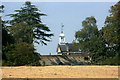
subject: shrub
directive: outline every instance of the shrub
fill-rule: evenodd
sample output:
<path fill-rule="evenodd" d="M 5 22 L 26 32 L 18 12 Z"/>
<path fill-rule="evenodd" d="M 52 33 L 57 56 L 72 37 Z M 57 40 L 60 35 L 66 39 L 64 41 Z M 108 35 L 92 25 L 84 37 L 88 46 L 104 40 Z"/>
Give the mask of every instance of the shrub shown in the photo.
<path fill-rule="evenodd" d="M 35 50 L 33 45 L 31 44 L 29 44 L 23 42 L 16 44 L 12 45 L 12 48 L 10 49 L 13 49 L 7 52 L 5 52 L 6 59 L 7 60 L 3 61 L 3 65 L 12 66 L 17 66 L 30 65 L 34 65 L 35 66 L 40 65 L 39 61 L 40 59 L 38 53 L 34 53 L 34 49 Z M 6 61 L 6 65 L 5 63 Z"/>
<path fill-rule="evenodd" d="M 43 66 L 47 65 L 46 64 L 45 61 L 42 62 Z"/>

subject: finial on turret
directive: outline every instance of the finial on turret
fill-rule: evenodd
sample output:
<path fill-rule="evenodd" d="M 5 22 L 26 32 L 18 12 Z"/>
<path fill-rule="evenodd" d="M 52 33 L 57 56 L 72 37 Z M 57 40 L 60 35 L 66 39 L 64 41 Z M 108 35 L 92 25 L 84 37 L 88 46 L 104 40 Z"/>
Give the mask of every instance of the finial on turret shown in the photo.
<path fill-rule="evenodd" d="M 64 25 L 62 23 L 61 29 L 61 33 L 63 33 L 63 29 Z"/>

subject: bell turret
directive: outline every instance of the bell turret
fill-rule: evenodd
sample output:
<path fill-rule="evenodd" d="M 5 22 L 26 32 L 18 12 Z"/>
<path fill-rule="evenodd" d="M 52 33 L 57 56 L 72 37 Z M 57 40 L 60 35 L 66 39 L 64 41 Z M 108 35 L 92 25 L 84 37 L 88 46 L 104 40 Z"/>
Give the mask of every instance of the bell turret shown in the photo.
<path fill-rule="evenodd" d="M 61 28 L 61 32 L 59 36 L 59 44 L 64 44 L 65 42 L 65 36 L 63 32 L 63 29 L 64 25 L 62 25 Z"/>

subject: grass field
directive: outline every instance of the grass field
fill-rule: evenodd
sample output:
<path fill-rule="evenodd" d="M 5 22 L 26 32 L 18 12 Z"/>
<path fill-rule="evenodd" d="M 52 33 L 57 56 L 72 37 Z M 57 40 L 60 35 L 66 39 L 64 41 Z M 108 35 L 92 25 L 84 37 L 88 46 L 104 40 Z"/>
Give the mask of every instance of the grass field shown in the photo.
<path fill-rule="evenodd" d="M 1 67 L 2 71 L 2 78 L 118 78 L 118 66 L 41 66 L 37 67 L 33 66 L 21 66 L 19 67 Z"/>

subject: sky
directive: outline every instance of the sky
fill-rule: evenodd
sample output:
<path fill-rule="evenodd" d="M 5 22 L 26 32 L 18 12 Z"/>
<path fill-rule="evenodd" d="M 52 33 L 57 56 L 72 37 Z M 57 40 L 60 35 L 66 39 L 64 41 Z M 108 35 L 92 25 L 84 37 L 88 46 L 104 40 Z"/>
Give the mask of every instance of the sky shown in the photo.
<path fill-rule="evenodd" d="M 35 2 L 117 2 L 119 0 L 30 0 L 28 1 Z M 24 2 L 28 0 L 26 0 L 0 0 L 3 2 Z"/>
<path fill-rule="evenodd" d="M 117 2 L 32 2 L 32 4 L 36 5 L 37 8 L 43 13 L 47 14 L 47 16 L 41 17 L 42 22 L 48 26 L 51 30 L 51 33 L 54 33 L 54 35 L 51 40 L 51 42 L 46 43 L 48 44 L 47 46 L 39 44 L 35 44 L 36 51 L 42 55 L 49 55 L 50 52 L 52 55 L 56 55 L 57 54 L 56 51 L 59 40 L 59 35 L 61 31 L 61 24 L 64 24 L 63 33 L 65 34 L 66 42 L 67 43 L 71 43 L 75 38 L 74 36 L 76 31 L 82 29 L 82 24 L 81 24 L 83 20 L 85 20 L 86 17 L 94 16 L 96 18 L 99 31 L 104 25 L 104 23 L 106 16 L 109 16 L 109 12 L 107 11 L 111 8 L 109 7 L 113 5 Z M 15 12 L 13 11 L 16 10 L 20 9 L 21 6 L 25 6 L 23 5 L 24 3 L 22 2 L 5 2 L 1 3 L 5 6 L 4 10 L 3 19 L 5 20 L 12 19 L 4 15 L 7 15 Z"/>

